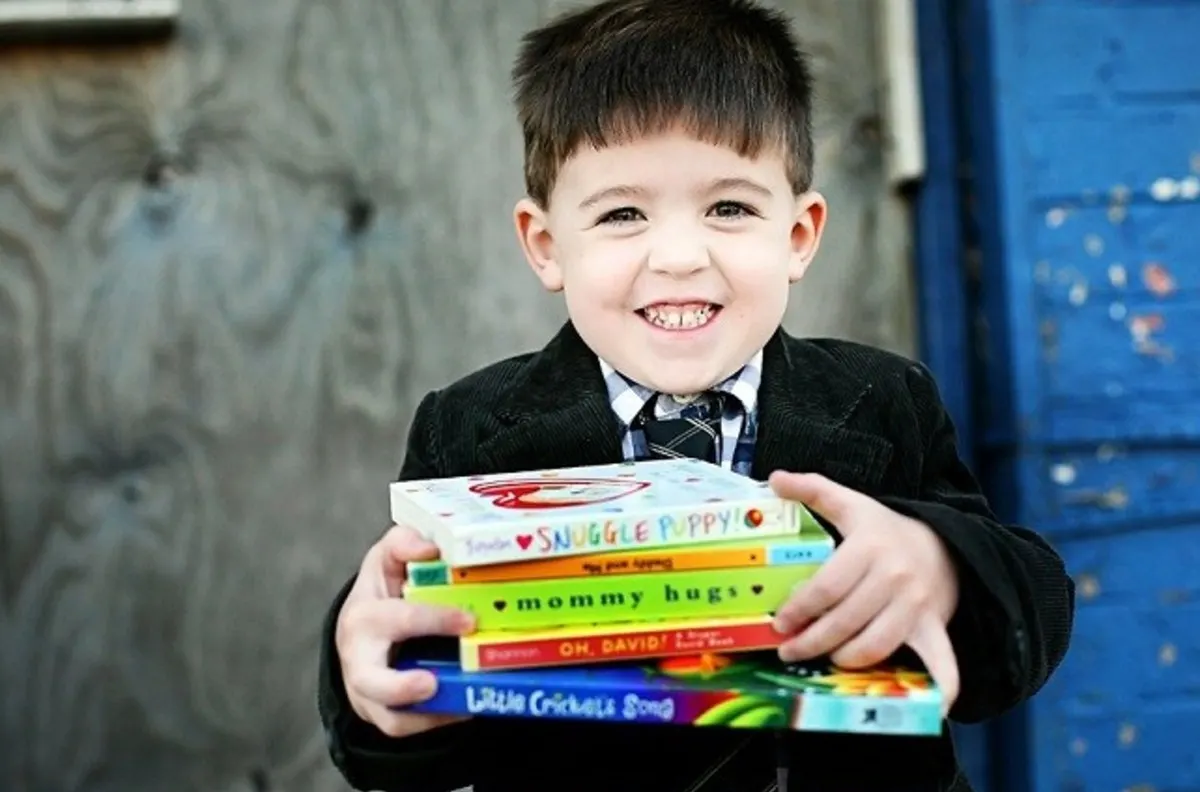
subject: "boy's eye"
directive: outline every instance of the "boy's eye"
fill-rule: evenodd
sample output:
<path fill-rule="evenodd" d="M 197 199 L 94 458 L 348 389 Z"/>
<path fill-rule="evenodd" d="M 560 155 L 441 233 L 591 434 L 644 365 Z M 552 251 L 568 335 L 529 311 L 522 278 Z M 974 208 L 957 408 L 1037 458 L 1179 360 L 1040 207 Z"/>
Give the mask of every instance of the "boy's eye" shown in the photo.
<path fill-rule="evenodd" d="M 749 216 L 753 216 L 755 213 L 752 208 L 743 203 L 732 201 L 723 201 L 714 205 L 711 211 L 718 217 L 731 219 Z"/>
<path fill-rule="evenodd" d="M 599 221 L 602 224 L 614 224 L 635 222 L 645 218 L 640 211 L 631 207 L 624 207 L 612 210 L 602 215 Z"/>

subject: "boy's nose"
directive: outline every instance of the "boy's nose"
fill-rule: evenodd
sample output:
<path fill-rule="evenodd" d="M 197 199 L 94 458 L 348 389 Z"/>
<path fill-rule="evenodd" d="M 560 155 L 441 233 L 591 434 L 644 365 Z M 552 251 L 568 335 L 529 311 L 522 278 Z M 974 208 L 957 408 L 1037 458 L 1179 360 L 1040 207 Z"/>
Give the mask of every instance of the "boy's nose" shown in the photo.
<path fill-rule="evenodd" d="M 650 270 L 673 277 L 685 276 L 708 267 L 711 264 L 707 248 L 698 240 L 697 235 L 680 235 L 670 239 L 657 239 L 650 252 L 648 266 Z"/>

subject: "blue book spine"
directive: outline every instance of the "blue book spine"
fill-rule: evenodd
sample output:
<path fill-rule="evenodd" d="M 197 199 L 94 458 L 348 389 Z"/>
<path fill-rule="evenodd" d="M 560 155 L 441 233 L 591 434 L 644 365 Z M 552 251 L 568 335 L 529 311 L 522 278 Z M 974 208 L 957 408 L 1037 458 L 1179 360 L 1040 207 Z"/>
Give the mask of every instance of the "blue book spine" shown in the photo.
<path fill-rule="evenodd" d="M 427 668 L 438 676 L 438 693 L 413 711 L 473 716 L 752 728 L 853 733 L 934 736 L 942 733 L 941 695 L 934 686 L 894 688 L 884 695 L 865 690 L 839 689 L 825 681 L 829 674 L 767 672 L 771 679 L 749 679 L 754 670 L 735 669 L 726 679 L 677 677 L 657 672 L 653 664 L 626 664 L 597 667 L 488 672 L 463 672 L 455 662 L 420 661 L 402 666 Z"/>

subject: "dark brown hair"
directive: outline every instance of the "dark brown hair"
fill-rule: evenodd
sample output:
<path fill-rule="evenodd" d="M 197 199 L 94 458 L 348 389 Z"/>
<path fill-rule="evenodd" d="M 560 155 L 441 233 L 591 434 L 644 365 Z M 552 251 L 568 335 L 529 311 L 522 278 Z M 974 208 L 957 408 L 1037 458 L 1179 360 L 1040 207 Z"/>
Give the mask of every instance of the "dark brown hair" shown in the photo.
<path fill-rule="evenodd" d="M 526 192 L 545 207 L 560 165 L 582 145 L 603 146 L 662 131 L 677 124 L 706 142 L 728 146 L 747 157 L 776 145 L 788 158 L 790 179 L 797 195 L 811 186 L 813 153 L 811 125 L 812 79 L 807 59 L 792 35 L 787 18 L 750 0 L 607 0 L 564 15 L 525 35 L 512 75 L 518 116 L 524 135 Z"/>

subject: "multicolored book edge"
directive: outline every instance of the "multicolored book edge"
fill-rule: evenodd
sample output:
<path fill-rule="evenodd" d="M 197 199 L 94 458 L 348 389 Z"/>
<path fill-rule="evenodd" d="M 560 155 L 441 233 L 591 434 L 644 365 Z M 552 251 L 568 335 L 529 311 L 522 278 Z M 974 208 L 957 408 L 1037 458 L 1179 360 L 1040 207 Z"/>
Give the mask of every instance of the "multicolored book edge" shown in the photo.
<path fill-rule="evenodd" d="M 460 638 L 460 664 L 463 671 L 493 671 L 507 669 L 558 667 L 591 663 L 654 659 L 697 654 L 728 654 L 777 648 L 786 637 L 774 629 L 769 615 L 721 618 L 700 618 L 667 620 L 644 623 L 624 623 L 608 625 L 589 625 L 530 631 L 500 631 L 474 634 Z"/>
<path fill-rule="evenodd" d="M 885 735 L 936 736 L 943 732 L 942 695 L 925 671 L 886 667 L 852 672 L 821 664 L 783 664 L 773 652 L 761 655 L 706 655 L 663 659 L 651 662 L 617 663 L 567 668 L 482 672 L 464 671 L 456 661 L 424 659 L 400 660 L 394 665 L 401 670 L 419 668 L 434 672 L 439 684 L 435 695 L 412 710 L 463 716 L 686 725 L 701 727 L 750 728 Z"/>
<path fill-rule="evenodd" d="M 406 566 L 407 581 L 413 586 L 466 585 L 536 580 L 702 570 L 818 563 L 827 560 L 834 550 L 834 540 L 823 530 L 809 530 L 796 537 L 784 537 L 715 543 L 703 545 L 591 554 L 467 567 L 455 567 L 441 560 L 408 562 Z"/>
<path fill-rule="evenodd" d="M 795 586 L 811 578 L 823 564 L 786 565 L 586 578 L 573 578 L 452 586 L 404 586 L 403 597 L 412 602 L 458 608 L 474 614 L 477 631 L 516 630 L 680 618 L 745 616 L 770 614 L 787 600 Z"/>

